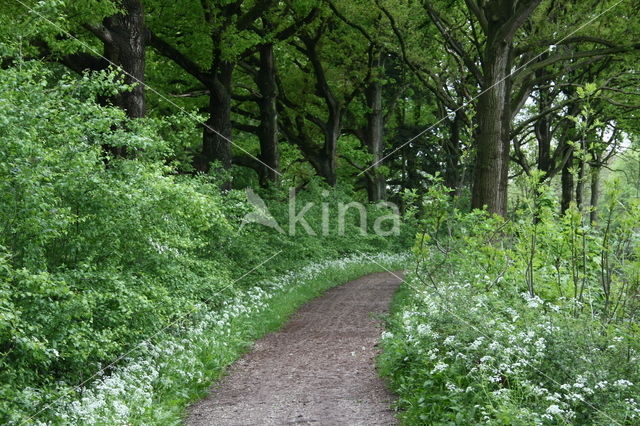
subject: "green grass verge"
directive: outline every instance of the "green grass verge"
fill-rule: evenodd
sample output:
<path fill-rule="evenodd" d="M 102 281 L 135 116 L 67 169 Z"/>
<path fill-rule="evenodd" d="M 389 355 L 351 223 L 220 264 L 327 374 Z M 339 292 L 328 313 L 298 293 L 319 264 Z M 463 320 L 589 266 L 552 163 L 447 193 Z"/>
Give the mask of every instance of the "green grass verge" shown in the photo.
<path fill-rule="evenodd" d="M 380 343 L 380 351 L 376 359 L 376 365 L 378 373 L 385 383 L 386 387 L 393 393 L 402 392 L 394 381 L 396 364 L 390 358 L 389 349 L 383 339 Z M 389 312 L 384 318 L 384 330 L 394 330 L 398 326 L 393 322 L 397 321 L 402 312 L 406 306 L 407 301 L 411 295 L 411 290 L 404 281 L 396 291 L 391 302 Z M 396 418 L 404 425 L 402 413 L 397 411 L 401 408 L 397 402 L 392 406 L 396 411 Z"/>
<path fill-rule="evenodd" d="M 153 404 L 143 417 L 137 419 L 136 424 L 181 424 L 185 417 L 187 407 L 192 403 L 206 396 L 210 386 L 222 377 L 227 367 L 248 351 L 256 340 L 282 327 L 294 312 L 303 304 L 321 295 L 329 289 L 370 273 L 381 272 L 386 268 L 394 270 L 402 269 L 404 265 L 399 262 L 394 264 L 385 264 L 384 268 L 374 263 L 361 263 L 349 265 L 343 269 L 330 269 L 322 272 L 315 278 L 278 295 L 269 301 L 269 307 L 256 316 L 241 317 L 232 323 L 232 338 L 226 342 L 226 346 L 216 346 L 214 350 L 208 346 L 194 346 L 190 348 L 199 365 L 205 366 L 201 374 L 190 380 L 184 380 L 183 376 L 168 377 L 163 380 L 171 385 L 158 391 Z"/>

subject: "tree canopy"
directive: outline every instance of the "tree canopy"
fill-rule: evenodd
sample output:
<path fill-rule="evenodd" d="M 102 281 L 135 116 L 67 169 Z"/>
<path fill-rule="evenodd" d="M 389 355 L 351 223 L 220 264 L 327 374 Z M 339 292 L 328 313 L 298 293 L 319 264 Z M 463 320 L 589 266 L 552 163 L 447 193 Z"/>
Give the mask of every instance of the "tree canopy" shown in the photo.
<path fill-rule="evenodd" d="M 597 115 L 608 114 L 605 136 L 615 127 L 616 138 L 598 141 L 598 147 L 633 138 L 633 117 L 636 112 L 634 63 L 638 54 L 638 7 L 625 2 L 547 1 L 440 1 L 432 2 L 293 0 L 281 2 L 252 0 L 175 2 L 126 0 L 64 2 L 23 2 L 8 2 L 3 16 L 13 21 L 13 31 L 4 35 L 5 64 L 31 57 L 62 65 L 78 73 L 116 68 L 132 89 L 102 101 L 122 107 L 131 118 L 157 117 L 182 111 L 197 119 L 202 137 L 182 141 L 176 152 L 182 173 L 207 172 L 214 163 L 218 170 L 229 170 L 238 181 L 256 180 L 262 187 L 288 178 L 300 184 L 313 175 L 321 176 L 329 185 L 343 184 L 364 190 L 373 201 L 393 195 L 392 187 L 425 188 L 423 173 L 441 173 L 456 195 L 469 194 L 472 206 L 505 215 L 508 208 L 509 177 L 537 169 L 544 171 L 542 179 L 551 180 L 565 172 L 565 199 L 569 201 L 568 169 L 584 166 L 575 145 L 588 146 L 574 119 L 585 109 L 586 98 L 577 90 L 594 84 L 590 109 L 597 103 Z M 586 161 L 594 166 L 599 160 Z"/>

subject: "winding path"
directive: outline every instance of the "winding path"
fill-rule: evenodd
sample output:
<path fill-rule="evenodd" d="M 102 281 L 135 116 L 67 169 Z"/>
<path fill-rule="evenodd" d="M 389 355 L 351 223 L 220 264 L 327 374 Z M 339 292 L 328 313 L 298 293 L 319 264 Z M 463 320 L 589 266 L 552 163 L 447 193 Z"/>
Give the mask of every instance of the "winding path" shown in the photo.
<path fill-rule="evenodd" d="M 388 273 L 378 273 L 363 277 L 327 291 L 323 296 L 304 305 L 281 330 L 268 335 L 255 343 L 254 349 L 229 368 L 229 374 L 213 387 L 209 396 L 191 407 L 187 425 L 274 425 L 297 424 L 332 425 L 388 425 L 397 424 L 390 406 L 393 399 L 378 376 L 375 367 L 376 344 L 381 331 L 377 316 L 386 312 L 393 294 L 401 280 Z"/>

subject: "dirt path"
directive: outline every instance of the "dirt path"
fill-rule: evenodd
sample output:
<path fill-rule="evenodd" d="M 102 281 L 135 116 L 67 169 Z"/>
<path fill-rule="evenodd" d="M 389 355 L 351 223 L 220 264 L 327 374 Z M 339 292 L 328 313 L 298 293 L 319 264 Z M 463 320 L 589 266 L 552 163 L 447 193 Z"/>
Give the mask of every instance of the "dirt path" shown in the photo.
<path fill-rule="evenodd" d="M 227 376 L 211 389 L 211 394 L 191 408 L 187 425 L 275 425 L 298 424 L 333 425 L 388 425 L 397 423 L 389 408 L 392 398 L 375 371 L 376 344 L 381 331 L 375 315 L 386 312 L 393 293 L 401 281 L 388 272 L 369 275 L 330 290 L 323 296 L 304 305 L 280 331 L 270 334 L 257 342 L 254 349 L 231 367 Z"/>

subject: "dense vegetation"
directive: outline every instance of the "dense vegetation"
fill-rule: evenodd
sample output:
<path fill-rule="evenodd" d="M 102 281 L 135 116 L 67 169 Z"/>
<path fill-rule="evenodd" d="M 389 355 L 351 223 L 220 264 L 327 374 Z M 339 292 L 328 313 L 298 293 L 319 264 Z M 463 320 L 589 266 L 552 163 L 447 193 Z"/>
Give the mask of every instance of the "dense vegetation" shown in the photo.
<path fill-rule="evenodd" d="M 410 277 L 397 297 L 387 331 L 383 336 L 384 352 L 379 361 L 383 373 L 399 396 L 400 416 L 409 424 L 637 424 L 640 418 L 640 403 L 637 399 L 640 389 L 640 346 L 638 320 L 640 309 L 640 248 L 638 241 L 640 218 L 640 201 L 637 197 L 638 174 L 630 184 L 619 179 L 608 181 L 601 227 L 592 227 L 574 205 L 561 217 L 553 192 L 544 185 L 528 182 L 531 195 L 509 222 L 481 212 L 465 213 L 450 207 L 442 185 L 434 184 L 425 200 L 429 212 L 422 220 L 422 230 L 415 247 L 416 261 Z M 620 162 L 639 167 L 640 159 L 637 154 Z"/>
<path fill-rule="evenodd" d="M 377 257 L 378 266 L 355 253 L 398 253 L 414 244 L 413 272 L 397 299 L 380 365 L 399 395 L 402 415 L 410 424 L 494 422 L 499 424 L 636 422 L 639 375 L 637 370 L 638 234 L 640 183 L 638 96 L 639 5 L 632 1 L 476 0 L 401 1 L 397 0 L 185 0 L 8 0 L 0 8 L 0 420 L 139 424 L 177 422 L 185 405 L 255 338 L 281 322 L 296 305 L 327 287 L 376 268 L 399 265 L 400 257 Z M 387 222 L 397 204 L 403 219 L 398 233 L 381 232 L 375 221 Z M 369 220 L 361 228 L 357 207 L 341 217 L 340 206 L 361 202 Z M 308 205 L 308 231 L 301 222 L 292 233 L 287 224 Z M 254 192 L 265 202 L 270 216 L 256 210 Z"/>
<path fill-rule="evenodd" d="M 374 252 L 397 251 L 399 242 L 372 234 L 362 236 L 357 215 L 348 215 L 343 235 L 323 235 L 319 228 L 321 213 L 319 205 L 305 217 L 317 229 L 317 237 L 300 230 L 293 237 L 253 223 L 241 227 L 243 216 L 253 210 L 242 190 L 220 192 L 220 180 L 212 177 L 177 175 L 167 161 L 170 141 L 162 138 L 165 127 L 180 122 L 180 118 L 130 123 L 119 108 L 99 106 L 91 99 L 95 93 L 113 89 L 107 74 L 79 80 L 66 77 L 59 80 L 38 63 L 31 63 L 1 71 L 2 161 L 0 165 L 0 215 L 3 226 L 0 236 L 2 285 L 0 343 L 3 352 L 0 373 L 3 415 L 36 412 L 42 391 L 46 399 L 86 379 L 138 343 L 194 310 L 215 309 L 247 285 L 321 259 L 341 257 L 355 251 Z M 287 192 L 275 190 L 267 194 L 273 199 L 271 213 L 284 225 Z M 131 155 L 126 158 L 104 158 L 104 145 L 111 143 L 126 146 Z M 354 197 L 336 189 L 326 203 L 331 208 Z M 320 189 L 309 189 L 298 197 L 298 205 L 322 197 Z M 389 213 L 384 209 L 369 207 L 370 219 Z M 332 216 L 330 228 L 337 229 L 337 217 Z M 252 275 L 235 283 L 248 271 Z"/>

